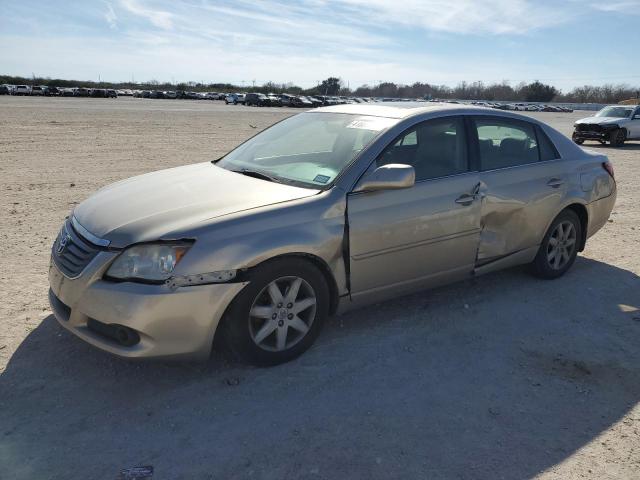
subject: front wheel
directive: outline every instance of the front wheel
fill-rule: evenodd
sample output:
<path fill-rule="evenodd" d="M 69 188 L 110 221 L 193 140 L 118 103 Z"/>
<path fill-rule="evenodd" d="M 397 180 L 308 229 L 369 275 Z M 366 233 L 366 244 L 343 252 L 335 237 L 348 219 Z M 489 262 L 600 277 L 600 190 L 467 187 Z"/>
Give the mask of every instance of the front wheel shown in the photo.
<path fill-rule="evenodd" d="M 576 144 L 581 145 L 584 143 L 584 139 L 577 136 L 575 132 L 572 136 L 572 139 Z"/>
<path fill-rule="evenodd" d="M 575 212 L 571 210 L 565 210 L 558 215 L 554 220 L 546 233 L 535 259 L 530 266 L 533 274 L 541 278 L 550 279 L 558 278 L 568 271 L 576 259 L 580 240 L 582 237 L 582 228 L 580 220 Z"/>
<path fill-rule="evenodd" d="M 329 290 L 323 274 L 312 264 L 302 259 L 285 259 L 270 261 L 257 267 L 250 274 L 250 282 L 238 295 L 229 308 L 221 326 L 224 344 L 241 361 L 261 366 L 280 364 L 292 360 L 308 349 L 316 339 L 329 312 Z"/>
<path fill-rule="evenodd" d="M 625 130 L 623 129 L 617 129 L 610 133 L 610 137 L 609 137 L 612 148 L 613 147 L 618 148 L 616 147 L 621 147 L 626 139 Z"/>

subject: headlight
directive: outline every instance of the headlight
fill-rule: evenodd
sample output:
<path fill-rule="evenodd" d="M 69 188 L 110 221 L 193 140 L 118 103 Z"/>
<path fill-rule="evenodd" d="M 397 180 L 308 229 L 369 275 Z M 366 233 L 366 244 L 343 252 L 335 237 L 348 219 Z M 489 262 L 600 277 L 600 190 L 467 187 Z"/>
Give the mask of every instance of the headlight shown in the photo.
<path fill-rule="evenodd" d="M 138 245 L 128 248 L 117 257 L 108 270 L 106 275 L 111 278 L 124 280 L 163 281 L 170 277 L 175 267 L 190 248 L 191 244 L 147 244 L 145 245 Z"/>

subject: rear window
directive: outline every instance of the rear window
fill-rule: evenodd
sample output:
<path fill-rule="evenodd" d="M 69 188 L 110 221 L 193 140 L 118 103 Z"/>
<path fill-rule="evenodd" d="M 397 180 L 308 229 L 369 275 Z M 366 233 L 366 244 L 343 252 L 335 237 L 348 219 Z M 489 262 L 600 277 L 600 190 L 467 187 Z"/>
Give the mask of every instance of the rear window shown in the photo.
<path fill-rule="evenodd" d="M 538 162 L 540 157 L 535 126 L 527 122 L 497 117 L 475 118 L 474 121 L 478 138 L 481 170 L 491 170 L 529 164 Z"/>
<path fill-rule="evenodd" d="M 536 129 L 537 134 L 540 153 L 540 160 L 543 161 L 558 159 L 561 158 L 557 150 L 551 141 L 546 134 L 541 128 L 537 126 Z"/>

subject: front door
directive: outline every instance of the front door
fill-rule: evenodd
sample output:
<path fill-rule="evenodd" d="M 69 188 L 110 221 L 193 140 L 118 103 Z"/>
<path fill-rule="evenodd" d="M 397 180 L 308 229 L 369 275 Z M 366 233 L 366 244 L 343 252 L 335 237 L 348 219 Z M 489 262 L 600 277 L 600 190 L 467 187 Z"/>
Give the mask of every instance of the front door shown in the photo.
<path fill-rule="evenodd" d="M 443 283 L 469 275 L 474 267 L 480 231 L 480 199 L 478 194 L 479 174 L 470 170 L 464 119 L 460 117 L 447 117 L 421 123 L 405 132 L 386 149 L 371 168 L 390 163 L 412 165 L 416 172 L 416 185 L 407 189 L 351 193 L 348 197 L 349 253 L 351 290 L 353 299 L 369 297 L 381 299 L 393 295 L 408 293 L 416 288 Z"/>
<path fill-rule="evenodd" d="M 640 105 L 632 115 L 631 120 L 627 125 L 628 135 L 630 139 L 640 140 Z"/>

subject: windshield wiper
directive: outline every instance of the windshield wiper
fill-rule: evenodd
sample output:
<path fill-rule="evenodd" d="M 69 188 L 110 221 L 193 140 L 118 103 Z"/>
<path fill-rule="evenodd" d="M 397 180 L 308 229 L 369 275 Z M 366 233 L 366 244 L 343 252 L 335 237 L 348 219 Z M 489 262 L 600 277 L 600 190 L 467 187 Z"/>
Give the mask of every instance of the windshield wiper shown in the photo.
<path fill-rule="evenodd" d="M 256 178 L 273 182 L 278 183 L 283 183 L 278 179 L 262 172 L 257 171 L 248 169 L 241 169 L 239 170 L 232 170 L 233 172 Z"/>

